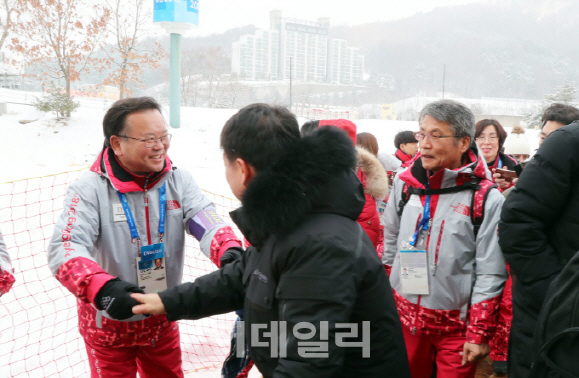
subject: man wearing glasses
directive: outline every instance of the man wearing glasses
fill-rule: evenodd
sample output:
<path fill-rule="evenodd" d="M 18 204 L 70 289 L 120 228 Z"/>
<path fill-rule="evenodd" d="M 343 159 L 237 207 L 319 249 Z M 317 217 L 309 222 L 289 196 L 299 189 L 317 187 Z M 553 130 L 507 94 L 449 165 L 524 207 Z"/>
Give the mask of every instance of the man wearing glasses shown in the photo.
<path fill-rule="evenodd" d="M 138 303 L 130 297 L 130 293 L 156 293 L 181 283 L 184 260 L 185 231 L 199 240 L 202 251 L 219 267 L 240 257 L 241 244 L 231 228 L 216 215 L 214 205 L 202 192 L 189 173 L 173 166 L 167 154 L 171 139 L 162 116 L 160 105 L 152 98 L 142 97 L 119 100 L 112 105 L 103 119 L 104 147 L 91 169 L 68 188 L 64 203 L 64 210 L 55 227 L 55 231 L 48 249 L 49 266 L 58 281 L 78 298 L 79 331 L 84 338 L 93 377 L 135 377 L 138 371 L 140 377 L 183 377 L 178 325 L 163 316 L 133 315 L 131 308 Z M 159 260 L 164 268 L 165 279 L 158 280 L 154 262 Z"/>
<path fill-rule="evenodd" d="M 488 345 L 497 323 L 498 307 L 507 275 L 504 259 L 498 244 L 496 228 L 504 198 L 489 179 L 490 174 L 473 141 L 475 130 L 475 119 L 471 111 L 460 103 L 448 100 L 441 100 L 425 106 L 419 117 L 420 131 L 414 134 L 419 143 L 420 157 L 396 177 L 385 217 L 385 243 L 383 261 L 387 268 L 391 267 L 390 279 L 402 324 L 412 378 L 429 378 L 436 362 L 437 378 L 475 377 L 477 362 L 491 352 Z"/>

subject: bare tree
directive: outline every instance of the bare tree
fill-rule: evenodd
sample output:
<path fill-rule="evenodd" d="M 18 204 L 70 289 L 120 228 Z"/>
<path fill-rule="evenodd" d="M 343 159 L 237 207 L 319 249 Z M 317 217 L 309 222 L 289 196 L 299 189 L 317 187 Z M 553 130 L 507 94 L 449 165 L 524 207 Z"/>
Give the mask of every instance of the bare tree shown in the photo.
<path fill-rule="evenodd" d="M 199 85 L 206 62 L 206 49 L 200 48 L 191 48 L 193 49 L 188 49 L 182 52 L 181 63 L 181 91 L 183 101 L 185 106 L 196 106 L 199 93 Z"/>
<path fill-rule="evenodd" d="M 151 7 L 147 6 L 145 0 L 105 0 L 106 6 L 111 15 L 107 25 L 110 34 L 114 41 L 105 50 L 109 57 L 109 65 L 114 68 L 102 84 L 117 86 L 120 90 L 120 97 L 125 98 L 133 92 L 128 86 L 131 84 L 140 85 L 144 68 L 157 68 L 164 52 L 159 42 L 145 42 L 143 37 L 149 34 L 152 17 Z"/>
<path fill-rule="evenodd" d="M 96 58 L 94 52 L 102 47 L 102 40 L 110 14 L 109 10 L 98 5 L 91 5 L 85 0 L 25 0 L 20 20 L 15 26 L 15 36 L 11 39 L 10 48 L 20 54 L 24 62 L 32 70 L 27 75 L 40 78 L 43 82 L 53 80 L 65 80 L 65 92 L 68 98 L 71 93 L 71 83 L 80 79 L 81 72 L 89 72 L 93 68 L 103 64 L 105 59 Z"/>
<path fill-rule="evenodd" d="M 14 26 L 15 21 L 13 16 L 17 16 L 18 10 L 17 6 L 21 6 L 22 0 L 2 0 L 0 4 L 0 34 L 1 32 L 0 41 L 0 51 L 3 46 L 6 39 L 12 30 Z"/>
<path fill-rule="evenodd" d="M 206 76 L 209 83 L 209 87 L 208 96 L 211 101 L 213 93 L 213 82 L 217 77 L 217 86 L 219 86 L 219 75 L 223 73 L 226 69 L 227 63 L 229 60 L 225 54 L 220 46 L 216 47 L 207 49 L 207 53 Z"/>

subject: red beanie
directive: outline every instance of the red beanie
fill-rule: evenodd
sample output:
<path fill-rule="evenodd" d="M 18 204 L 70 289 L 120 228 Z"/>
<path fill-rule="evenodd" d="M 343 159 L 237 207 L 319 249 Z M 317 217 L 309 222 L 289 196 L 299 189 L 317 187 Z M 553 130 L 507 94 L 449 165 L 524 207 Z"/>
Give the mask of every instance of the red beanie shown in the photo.
<path fill-rule="evenodd" d="M 348 136 L 353 142 L 354 146 L 356 146 L 357 140 L 357 129 L 356 125 L 352 122 L 348 120 L 344 119 L 336 119 L 334 120 L 320 120 L 318 127 L 327 126 L 333 126 L 338 128 L 346 132 Z"/>

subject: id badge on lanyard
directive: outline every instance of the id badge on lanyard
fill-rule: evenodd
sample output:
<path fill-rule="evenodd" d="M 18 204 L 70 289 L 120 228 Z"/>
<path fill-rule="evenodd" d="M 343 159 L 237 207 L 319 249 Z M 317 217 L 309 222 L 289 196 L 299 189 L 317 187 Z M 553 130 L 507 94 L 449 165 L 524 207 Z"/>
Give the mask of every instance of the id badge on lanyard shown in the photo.
<path fill-rule="evenodd" d="M 425 295 L 429 295 L 429 284 L 428 263 L 426 247 L 426 240 L 431 225 L 430 218 L 430 195 L 427 195 L 424 208 L 422 219 L 415 233 L 409 241 L 402 243 L 400 250 L 400 275 L 402 290 L 402 294 Z"/>
<path fill-rule="evenodd" d="M 136 258 L 138 270 L 138 286 L 147 293 L 157 293 L 167 289 L 166 271 L 165 267 L 164 248 L 163 242 L 141 247 L 141 256 Z"/>
<path fill-rule="evenodd" d="M 140 245 L 140 240 L 134 219 L 125 195 L 119 192 L 118 193 L 131 233 L 132 241 L 136 240 L 139 253 L 136 259 L 138 286 L 147 293 L 157 293 L 167 289 L 166 264 L 164 245 L 162 238 L 164 233 L 166 212 L 166 187 L 165 184 L 159 189 L 160 216 L 159 229 L 160 243 L 143 246 Z"/>

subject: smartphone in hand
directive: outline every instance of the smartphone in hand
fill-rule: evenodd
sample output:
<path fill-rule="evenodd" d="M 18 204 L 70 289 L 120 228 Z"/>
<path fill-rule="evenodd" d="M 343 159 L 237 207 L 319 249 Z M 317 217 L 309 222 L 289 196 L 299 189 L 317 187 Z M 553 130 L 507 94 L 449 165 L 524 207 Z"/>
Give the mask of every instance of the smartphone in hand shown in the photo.
<path fill-rule="evenodd" d="M 509 170 L 498 168 L 496 170 L 495 168 L 495 173 L 499 173 L 501 176 L 501 178 L 508 182 L 512 182 L 513 180 L 514 179 L 518 177 L 517 172 Z"/>

